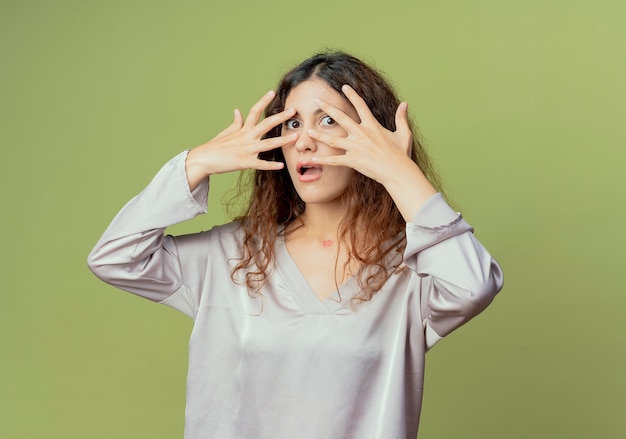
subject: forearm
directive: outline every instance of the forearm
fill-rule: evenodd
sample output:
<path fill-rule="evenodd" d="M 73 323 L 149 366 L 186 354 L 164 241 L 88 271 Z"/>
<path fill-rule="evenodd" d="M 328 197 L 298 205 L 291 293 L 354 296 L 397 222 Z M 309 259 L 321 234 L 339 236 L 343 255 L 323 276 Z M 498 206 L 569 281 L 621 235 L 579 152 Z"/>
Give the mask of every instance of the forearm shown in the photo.
<path fill-rule="evenodd" d="M 407 223 L 411 222 L 419 210 L 428 199 L 438 192 L 437 191 L 414 162 L 407 157 L 407 160 L 403 160 L 399 163 L 395 163 L 388 171 L 382 182 L 388 192 L 391 196 L 400 212 Z"/>
<path fill-rule="evenodd" d="M 201 158 L 202 153 L 197 147 L 188 152 L 185 162 L 185 172 L 189 188 L 190 191 L 194 191 L 199 185 L 209 177 L 206 167 Z"/>
<path fill-rule="evenodd" d="M 90 254 L 88 260 L 88 265 L 96 275 L 106 282 L 155 300 L 161 299 L 163 294 L 171 293 L 180 276 L 174 274 L 178 269 L 176 243 L 172 240 L 164 241 L 163 232 L 166 227 L 192 218 L 206 211 L 207 187 L 199 185 L 193 193 L 188 190 L 184 166 L 185 153 L 181 153 L 165 165 L 142 192 L 125 205 L 112 221 Z M 159 294 L 153 295 L 157 290 Z"/>
<path fill-rule="evenodd" d="M 404 260 L 408 267 L 417 273 L 421 279 L 422 314 L 429 326 L 440 336 L 444 336 L 472 318 L 487 306 L 502 287 L 503 277 L 501 268 L 486 249 L 474 236 L 472 227 L 463 219 L 461 215 L 450 208 L 440 195 L 435 195 L 426 201 L 414 218 L 406 227 L 407 245 L 405 251 Z"/>

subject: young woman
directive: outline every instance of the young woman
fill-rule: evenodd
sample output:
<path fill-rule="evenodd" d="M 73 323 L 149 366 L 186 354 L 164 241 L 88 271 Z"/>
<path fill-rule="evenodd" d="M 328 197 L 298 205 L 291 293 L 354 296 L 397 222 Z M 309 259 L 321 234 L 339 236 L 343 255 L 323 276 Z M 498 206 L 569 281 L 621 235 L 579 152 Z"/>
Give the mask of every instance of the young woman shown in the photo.
<path fill-rule="evenodd" d="M 115 218 L 89 256 L 89 266 L 98 277 L 118 287 L 182 311 L 195 320 L 190 343 L 185 438 L 203 438 L 416 438 L 421 406 L 425 352 L 446 335 L 482 311 L 502 287 L 501 268 L 475 238 L 469 225 L 446 204 L 425 151 L 415 138 L 407 114 L 407 104 L 400 102 L 381 75 L 354 57 L 341 53 L 315 55 L 284 75 L 276 92 L 270 91 L 253 106 L 246 118 L 236 109 L 233 123 L 209 142 L 178 155 L 165 165 L 143 192 L 130 201 Z M 164 236 L 164 228 L 206 212 L 209 175 L 249 169 L 254 170 L 250 203 L 244 215 L 231 223 L 189 236 Z"/>

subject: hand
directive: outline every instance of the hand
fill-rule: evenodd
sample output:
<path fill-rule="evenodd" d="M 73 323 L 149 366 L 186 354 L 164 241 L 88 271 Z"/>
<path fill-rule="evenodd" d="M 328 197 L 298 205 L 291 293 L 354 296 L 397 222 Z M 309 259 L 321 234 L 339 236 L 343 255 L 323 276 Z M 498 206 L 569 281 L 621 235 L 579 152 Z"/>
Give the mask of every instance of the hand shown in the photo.
<path fill-rule="evenodd" d="M 325 157 L 313 157 L 314 161 L 322 165 L 347 166 L 383 184 L 387 176 L 393 176 L 399 162 L 411 161 L 410 157 L 412 145 L 412 132 L 409 126 L 407 112 L 408 105 L 404 102 L 399 105 L 395 115 L 396 131 L 391 131 L 382 126 L 372 114 L 365 101 L 349 85 L 343 85 L 342 90 L 357 112 L 361 122 L 355 121 L 339 109 L 321 100 L 317 101 L 318 107 L 335 120 L 347 133 L 347 137 L 337 137 L 311 130 L 308 134 L 313 138 L 320 142 L 345 151 L 345 155 L 340 155 Z"/>
<path fill-rule="evenodd" d="M 322 165 L 347 166 L 382 184 L 391 196 L 406 221 L 410 222 L 423 203 L 437 192 L 410 156 L 413 142 L 412 132 L 409 126 L 407 113 L 408 105 L 404 102 L 399 105 L 395 113 L 396 131 L 391 131 L 382 126 L 372 114 L 365 101 L 349 85 L 343 85 L 342 90 L 357 112 L 360 122 L 354 120 L 339 109 L 321 100 L 317 103 L 320 109 L 337 122 L 347 133 L 347 137 L 337 137 L 311 130 L 307 133 L 314 139 L 335 148 L 344 150 L 346 154 L 323 157 L 313 157 L 312 160 Z"/>
<path fill-rule="evenodd" d="M 284 163 L 262 160 L 258 158 L 258 154 L 295 142 L 297 135 L 283 136 L 260 140 L 264 135 L 273 128 L 281 124 L 294 115 L 294 110 L 286 110 L 280 113 L 270 116 L 259 122 L 260 117 L 275 95 L 274 91 L 269 91 L 251 108 L 245 122 L 241 113 L 237 108 L 234 112 L 234 122 L 210 141 L 191 150 L 188 154 L 186 162 L 186 169 L 189 185 L 192 190 L 205 178 L 209 175 L 241 170 L 246 169 L 271 170 L 278 170 L 284 167 Z"/>

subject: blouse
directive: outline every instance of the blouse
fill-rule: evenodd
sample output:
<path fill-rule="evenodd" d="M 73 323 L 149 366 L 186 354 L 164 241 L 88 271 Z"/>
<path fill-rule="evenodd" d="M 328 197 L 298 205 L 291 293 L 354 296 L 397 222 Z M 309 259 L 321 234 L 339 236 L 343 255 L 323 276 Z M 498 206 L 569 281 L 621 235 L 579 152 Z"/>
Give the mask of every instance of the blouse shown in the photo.
<path fill-rule="evenodd" d="M 473 235 L 473 229 L 437 194 L 430 198 L 406 227 L 407 245 L 402 257 L 404 268 L 396 271 L 370 300 L 353 307 L 350 299 L 359 291 L 356 279 L 351 277 L 326 299 L 321 301 L 308 284 L 285 247 L 284 237 L 280 234 L 275 245 L 275 264 L 257 298 L 249 295 L 245 284 L 234 283 L 230 276 L 242 248 L 242 233 L 238 223 L 224 224 L 203 232 L 182 236 L 164 235 L 165 228 L 207 212 L 208 179 L 190 192 L 185 172 L 186 151 L 169 160 L 148 186 L 119 212 L 89 255 L 88 265 L 99 278 L 124 290 L 177 309 L 195 320 L 190 340 L 184 437 L 188 439 L 228 438 L 265 439 L 295 438 L 414 439 L 417 434 L 422 398 L 425 352 L 443 337 L 485 309 L 502 286 L 503 278 L 499 265 Z"/>

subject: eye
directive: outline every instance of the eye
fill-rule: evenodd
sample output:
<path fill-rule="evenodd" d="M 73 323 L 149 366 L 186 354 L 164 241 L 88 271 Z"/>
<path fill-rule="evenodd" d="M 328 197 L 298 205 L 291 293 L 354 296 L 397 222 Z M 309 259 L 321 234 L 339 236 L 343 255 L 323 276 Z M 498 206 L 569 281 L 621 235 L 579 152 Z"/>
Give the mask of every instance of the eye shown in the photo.
<path fill-rule="evenodd" d="M 329 116 L 324 116 L 321 120 L 321 124 L 324 125 L 330 126 L 335 124 L 336 123 L 334 119 L 333 119 Z"/>
<path fill-rule="evenodd" d="M 296 129 L 300 127 L 300 123 L 298 120 L 294 119 L 289 119 L 291 120 L 287 120 L 284 124 L 287 129 Z"/>

